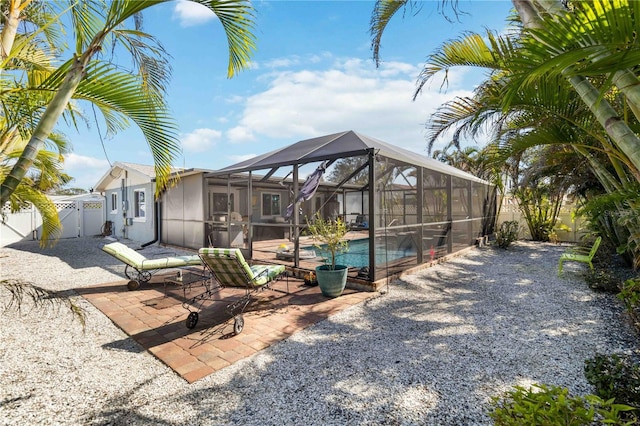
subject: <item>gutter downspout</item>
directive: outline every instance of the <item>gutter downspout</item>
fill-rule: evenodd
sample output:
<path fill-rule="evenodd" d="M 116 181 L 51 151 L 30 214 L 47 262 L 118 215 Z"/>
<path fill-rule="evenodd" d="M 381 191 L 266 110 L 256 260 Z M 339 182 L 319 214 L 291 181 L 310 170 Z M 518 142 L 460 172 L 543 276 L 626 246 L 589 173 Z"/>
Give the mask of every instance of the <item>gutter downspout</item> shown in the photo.
<path fill-rule="evenodd" d="M 161 204 L 159 200 L 154 202 L 155 207 L 154 216 L 155 223 L 154 230 L 154 239 L 141 245 L 140 248 L 144 248 L 152 244 L 157 242 L 159 239 L 161 223 L 160 220 L 160 208 Z"/>

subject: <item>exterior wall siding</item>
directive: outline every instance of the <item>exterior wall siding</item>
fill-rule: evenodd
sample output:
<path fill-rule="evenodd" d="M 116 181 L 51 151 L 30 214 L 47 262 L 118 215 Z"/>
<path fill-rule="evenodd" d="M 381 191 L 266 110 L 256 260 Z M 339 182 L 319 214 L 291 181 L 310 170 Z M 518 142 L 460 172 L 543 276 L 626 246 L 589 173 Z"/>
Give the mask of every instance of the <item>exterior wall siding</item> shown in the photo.
<path fill-rule="evenodd" d="M 155 210 L 154 193 L 155 185 L 151 182 L 145 182 L 140 179 L 136 179 L 124 177 L 113 181 L 111 185 L 105 190 L 106 210 L 106 220 L 112 221 L 112 235 L 118 238 L 125 238 L 142 243 L 148 242 L 154 239 L 155 233 Z M 144 218 L 140 217 L 136 217 L 136 191 L 144 191 Z"/>

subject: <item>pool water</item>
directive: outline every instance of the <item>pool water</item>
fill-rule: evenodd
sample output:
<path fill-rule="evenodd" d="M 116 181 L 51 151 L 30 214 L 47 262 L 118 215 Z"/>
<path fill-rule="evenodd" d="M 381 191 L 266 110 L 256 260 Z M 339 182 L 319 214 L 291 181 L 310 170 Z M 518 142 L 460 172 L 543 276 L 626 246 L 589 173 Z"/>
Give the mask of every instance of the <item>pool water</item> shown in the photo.
<path fill-rule="evenodd" d="M 347 252 L 336 254 L 336 264 L 345 265 L 349 267 L 355 267 L 360 268 L 369 266 L 369 239 L 350 240 Z M 416 256 L 415 250 L 385 250 L 384 247 L 376 247 L 376 265 L 380 266 L 388 262 L 410 256 Z M 316 253 L 320 256 L 330 260 L 331 253 L 316 246 Z M 305 249 L 313 249 L 314 247 L 305 247 Z"/>

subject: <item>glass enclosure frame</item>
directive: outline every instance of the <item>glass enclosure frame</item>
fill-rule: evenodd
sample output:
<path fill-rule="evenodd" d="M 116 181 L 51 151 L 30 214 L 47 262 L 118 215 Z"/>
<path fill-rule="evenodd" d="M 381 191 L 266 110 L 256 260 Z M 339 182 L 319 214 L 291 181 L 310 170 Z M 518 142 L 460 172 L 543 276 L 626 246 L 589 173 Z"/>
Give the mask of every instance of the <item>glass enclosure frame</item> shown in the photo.
<path fill-rule="evenodd" d="M 350 265 L 350 276 L 367 281 L 376 281 L 474 245 L 477 240 L 493 233 L 496 210 L 496 188 L 487 182 L 461 172 L 455 175 L 432 169 L 420 162 L 413 164 L 380 154 L 376 149 L 370 149 L 362 155 L 362 165 L 357 171 L 367 173 L 367 184 L 356 184 L 352 178 L 357 172 L 339 182 L 321 182 L 311 198 L 294 204 L 292 217 L 286 218 L 286 209 L 299 195 L 304 182 L 299 176 L 299 169 L 305 162 L 275 166 L 270 169 L 222 174 L 214 172 L 204 174 L 205 224 L 203 244 L 208 245 L 241 248 L 250 259 L 260 250 L 259 246 L 266 241 L 288 241 L 293 245 L 292 267 L 301 268 L 301 253 L 307 248 L 301 242 L 307 226 L 305 222 L 317 212 L 324 218 L 342 218 L 359 237 L 358 247 L 363 246 L 364 256 L 368 257 L 368 264 Z M 328 164 L 346 156 L 335 155 L 324 162 L 307 162 L 306 165 Z M 289 172 L 285 179 L 272 177 L 278 168 Z M 210 211 L 212 205 L 217 209 L 226 202 L 226 211 Z M 214 194 L 216 202 L 209 202 Z M 227 197 L 220 195 L 225 189 Z"/>

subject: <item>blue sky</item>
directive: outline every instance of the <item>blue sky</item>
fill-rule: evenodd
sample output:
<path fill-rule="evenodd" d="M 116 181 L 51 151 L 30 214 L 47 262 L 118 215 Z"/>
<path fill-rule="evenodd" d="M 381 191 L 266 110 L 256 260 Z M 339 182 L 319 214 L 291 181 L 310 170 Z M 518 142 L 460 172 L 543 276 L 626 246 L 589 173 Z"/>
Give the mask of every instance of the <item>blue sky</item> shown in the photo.
<path fill-rule="evenodd" d="M 412 101 L 417 78 L 427 56 L 445 41 L 456 38 L 466 31 L 504 30 L 512 3 L 506 0 L 482 1 L 460 1 L 459 7 L 468 14 L 451 23 L 438 13 L 439 1 L 418 2 L 421 12 L 398 14 L 385 31 L 382 42 L 380 67 L 376 68 L 372 58 L 369 22 L 374 2 L 364 1 L 255 1 L 257 49 L 250 68 L 231 79 L 226 78 L 228 55 L 226 40 L 218 19 L 205 8 L 190 2 L 170 2 L 147 10 L 144 15 L 144 30 L 158 38 L 172 57 L 173 76 L 168 91 L 168 102 L 179 127 L 183 155 L 175 161 L 177 167 L 218 169 L 303 139 L 349 130 L 355 131 L 427 155 L 423 125 L 438 105 L 455 96 L 468 95 L 481 80 L 482 72 L 461 69 L 449 75 L 449 84 L 446 90 L 441 89 L 442 78 L 436 78 L 416 100 Z M 67 156 L 65 170 L 76 179 L 70 186 L 89 189 L 108 171 L 109 164 L 118 161 L 152 165 L 151 154 L 140 132 L 133 128 L 104 141 L 104 151 L 95 123 L 80 132 L 63 130 L 72 143 L 73 152 Z"/>

